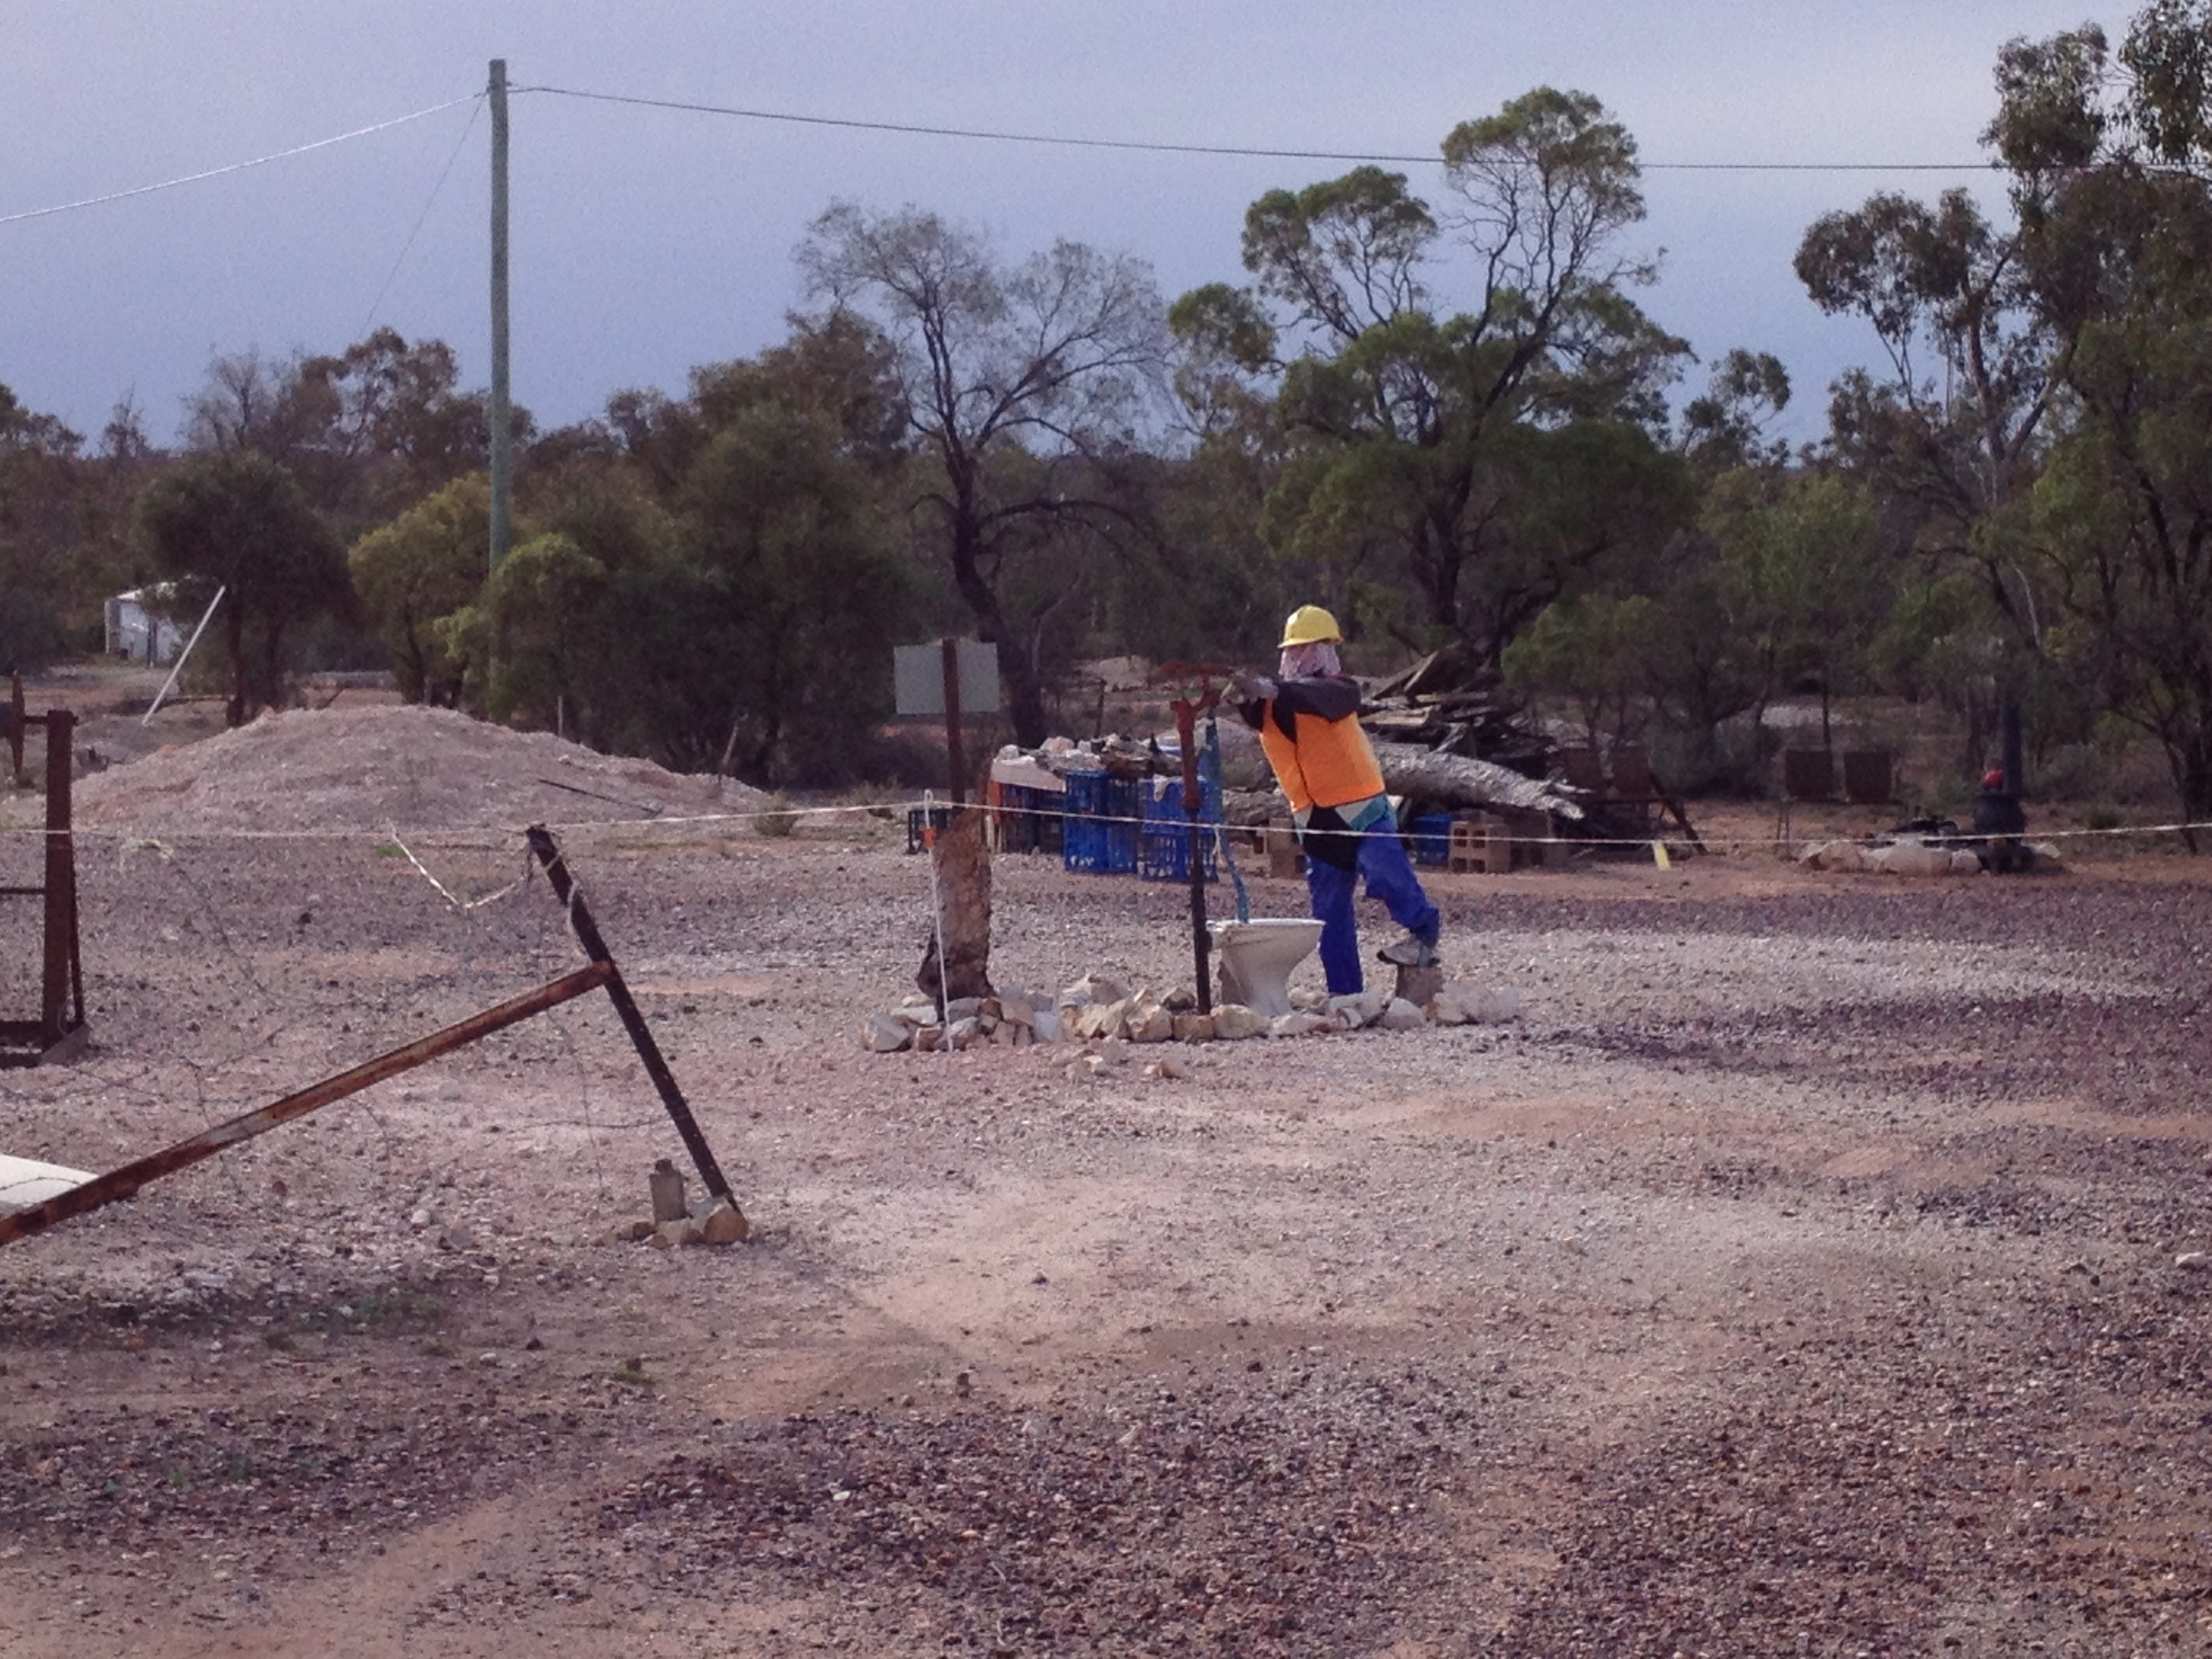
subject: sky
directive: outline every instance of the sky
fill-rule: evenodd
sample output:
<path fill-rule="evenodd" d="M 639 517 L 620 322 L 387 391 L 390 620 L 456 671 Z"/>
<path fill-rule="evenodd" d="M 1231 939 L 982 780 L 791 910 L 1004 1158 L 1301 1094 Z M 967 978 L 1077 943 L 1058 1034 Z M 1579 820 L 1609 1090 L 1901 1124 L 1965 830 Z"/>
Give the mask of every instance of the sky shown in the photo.
<path fill-rule="evenodd" d="M 1430 156 L 1450 128 L 1541 83 L 1594 93 L 1638 139 L 1644 162 L 1974 163 L 1994 105 L 1990 70 L 2003 42 L 2100 21 L 2117 39 L 2129 15 L 2079 0 L 980 0 L 631 1 L 408 0 L 7 0 L 0 10 L 0 379 L 27 404 L 95 437 L 118 399 L 132 399 L 157 443 L 176 438 L 185 403 L 218 354 L 338 351 L 376 325 L 451 343 L 469 386 L 488 380 L 489 117 L 476 100 L 497 56 L 517 88 L 550 87 L 825 116 L 1070 136 Z M 1168 298 L 1205 282 L 1243 280 L 1237 243 L 1244 209 L 1261 192 L 1337 175 L 1348 163 L 1083 150 L 844 131 L 610 105 L 525 90 L 512 97 L 514 396 L 548 427 L 591 417 L 619 390 L 653 386 L 680 395 L 693 366 L 750 355 L 781 339 L 802 294 L 791 251 L 832 199 L 927 209 L 983 230 L 1012 258 L 1066 237 L 1149 259 Z M 1864 328 L 1818 313 L 1790 269 L 1806 227 L 1884 188 L 1924 195 L 1965 184 L 2002 208 L 1988 173 L 1676 173 L 1653 169 L 1636 246 L 1663 258 L 1644 308 L 1711 364 L 1733 346 L 1775 352 L 1794 379 L 1789 436 L 1819 435 L 1829 381 L 1876 350 Z M 457 100 L 453 107 L 300 155 L 96 207 L 4 222 L 17 215 L 266 155 Z M 1417 191 L 1439 170 L 1409 167 Z"/>

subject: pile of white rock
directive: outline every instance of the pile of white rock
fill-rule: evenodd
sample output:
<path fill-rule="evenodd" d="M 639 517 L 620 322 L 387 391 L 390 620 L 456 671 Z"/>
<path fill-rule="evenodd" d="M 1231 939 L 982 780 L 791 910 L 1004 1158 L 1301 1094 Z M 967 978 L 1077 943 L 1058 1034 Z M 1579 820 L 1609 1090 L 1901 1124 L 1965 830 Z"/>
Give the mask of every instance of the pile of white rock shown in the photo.
<path fill-rule="evenodd" d="M 1504 1024 L 1518 1017 L 1519 994 L 1458 982 L 1444 984 L 1425 1005 L 1417 1005 L 1379 988 L 1342 997 L 1309 988 L 1291 993 L 1292 1012 L 1273 1018 L 1239 1004 L 1217 1004 L 1210 1012 L 1199 1012 L 1197 996 L 1186 986 L 1159 995 L 1149 984 L 1135 989 L 1110 974 L 1095 972 L 1084 975 L 1048 1000 L 1014 992 L 951 1001 L 941 1022 L 933 1002 L 917 994 L 896 1009 L 868 1017 L 861 1029 L 862 1046 L 873 1053 L 993 1046 L 1015 1048 L 1071 1040 L 1093 1045 L 1185 1043 L 1302 1036 L 1371 1029 L 1396 1031 L 1441 1025 Z"/>
<path fill-rule="evenodd" d="M 1973 876 L 1982 872 L 1983 864 L 1973 851 L 1913 840 L 1903 840 L 1872 847 L 1845 839 L 1808 846 L 1797 855 L 1800 866 L 1824 871 L 1922 877 Z"/>

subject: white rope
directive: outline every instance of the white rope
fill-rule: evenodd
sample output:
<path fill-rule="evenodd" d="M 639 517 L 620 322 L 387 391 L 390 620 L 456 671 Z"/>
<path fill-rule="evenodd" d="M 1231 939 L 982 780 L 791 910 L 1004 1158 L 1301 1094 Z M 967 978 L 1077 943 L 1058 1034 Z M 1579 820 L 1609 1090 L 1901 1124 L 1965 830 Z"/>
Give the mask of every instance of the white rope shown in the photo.
<path fill-rule="evenodd" d="M 453 893 L 428 870 L 399 836 L 395 830 L 387 830 L 388 844 L 397 847 L 412 866 L 456 913 L 465 915 L 501 901 L 524 887 L 531 878 L 532 866 L 526 860 L 522 875 L 506 887 L 490 895 L 471 901 L 464 901 Z"/>
<path fill-rule="evenodd" d="M 355 827 L 289 830 L 193 829 L 76 826 L 68 830 L 47 830 L 42 824 L 0 825 L 0 836 L 55 836 L 171 843 L 197 841 L 349 842 L 373 839 L 399 844 L 392 831 Z M 563 836 L 595 832 L 751 823 L 757 811 L 748 811 L 641 818 L 550 822 L 545 827 Z M 2102 828 L 2032 830 L 2018 839 L 2043 842 L 2212 834 L 2212 821 L 2180 821 Z M 934 798 L 930 791 L 922 799 L 775 809 L 800 817 L 818 818 L 922 812 Z M 1536 835 L 1508 831 L 1505 838 L 1522 845 L 1647 848 L 1662 834 L 1616 837 Z M 1790 836 L 1700 836 L 1709 848 L 1748 849 L 1785 847 L 1825 837 L 1801 833 Z M 417 827 L 414 832 L 439 837 L 506 836 L 520 833 L 511 823 Z M 1183 830 L 1186 819 L 1087 814 L 1074 815 L 1073 822 Z M 1340 830 L 1333 834 L 1361 837 L 1407 834 L 1402 826 L 1390 830 Z M 1011 814 L 1052 809 L 978 805 L 978 810 Z M 1963 841 L 1977 837 L 1969 826 L 1935 838 Z M 1262 824 L 1224 824 L 1224 830 L 1259 830 Z M 1826 839 L 1865 839 L 1843 833 Z"/>

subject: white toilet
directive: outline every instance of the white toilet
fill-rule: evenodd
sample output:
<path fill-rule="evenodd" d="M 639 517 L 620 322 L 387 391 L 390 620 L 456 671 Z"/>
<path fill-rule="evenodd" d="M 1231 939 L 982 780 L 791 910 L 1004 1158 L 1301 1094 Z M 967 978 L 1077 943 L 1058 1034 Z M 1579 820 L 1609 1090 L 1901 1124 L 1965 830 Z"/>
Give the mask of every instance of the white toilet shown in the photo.
<path fill-rule="evenodd" d="M 1208 924 L 1218 966 L 1221 1000 L 1243 1005 L 1271 1018 L 1293 1012 L 1289 996 L 1288 976 L 1316 947 L 1323 927 L 1320 921 L 1306 918 L 1273 918 L 1241 921 L 1214 921 Z"/>

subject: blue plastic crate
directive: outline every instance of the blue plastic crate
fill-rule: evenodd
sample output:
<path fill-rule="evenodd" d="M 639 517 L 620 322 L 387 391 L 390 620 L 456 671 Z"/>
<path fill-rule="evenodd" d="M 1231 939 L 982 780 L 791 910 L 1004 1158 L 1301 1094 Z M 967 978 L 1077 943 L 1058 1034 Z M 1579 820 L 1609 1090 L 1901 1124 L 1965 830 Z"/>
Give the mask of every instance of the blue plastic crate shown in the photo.
<path fill-rule="evenodd" d="M 1150 779 L 1145 795 L 1145 823 L 1139 852 L 1138 873 L 1145 880 L 1182 883 L 1189 877 L 1189 821 L 1183 808 L 1182 780 L 1171 777 Z M 1200 776 L 1201 870 L 1206 882 L 1218 881 L 1218 842 L 1212 830 L 1222 821 L 1222 805 L 1218 780 Z"/>
<path fill-rule="evenodd" d="M 1425 813 L 1413 819 L 1407 827 L 1405 837 L 1410 853 L 1419 865 L 1442 866 L 1448 862 L 1449 837 L 1453 817 L 1449 812 Z"/>
<path fill-rule="evenodd" d="M 1066 870 L 1100 873 L 1129 873 L 1137 870 L 1140 821 L 1144 808 L 1142 780 L 1118 778 L 1101 771 L 1068 774 L 1063 821 L 1062 862 Z"/>

